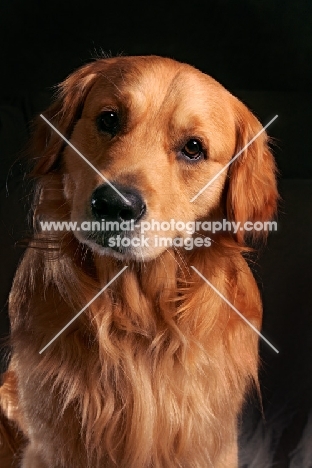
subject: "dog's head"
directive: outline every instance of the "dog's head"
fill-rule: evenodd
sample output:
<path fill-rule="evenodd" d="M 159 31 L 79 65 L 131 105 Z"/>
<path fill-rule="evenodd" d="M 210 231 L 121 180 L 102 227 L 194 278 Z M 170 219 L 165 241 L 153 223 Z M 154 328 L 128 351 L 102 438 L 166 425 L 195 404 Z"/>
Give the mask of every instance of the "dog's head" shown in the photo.
<path fill-rule="evenodd" d="M 167 248 L 169 243 L 159 242 L 160 238 L 174 239 L 190 237 L 189 232 L 179 228 L 188 223 L 222 216 L 242 224 L 235 238 L 242 244 L 245 233 L 243 223 L 270 220 L 275 212 L 277 195 L 274 162 L 268 147 L 266 132 L 261 133 L 226 170 L 220 173 L 202 193 L 198 194 L 263 127 L 245 106 L 213 79 L 188 65 L 160 57 L 119 57 L 98 60 L 81 68 L 68 77 L 61 85 L 57 100 L 43 115 L 71 142 L 70 146 L 41 119 L 35 135 L 35 150 L 38 160 L 34 173 L 48 181 L 55 177 L 61 179 L 63 202 L 68 208 L 68 217 L 81 228 L 74 232 L 77 239 L 99 253 L 138 260 L 154 258 Z M 48 198 L 49 181 L 42 188 L 42 200 Z M 45 213 L 45 219 L 49 219 L 49 213 Z"/>

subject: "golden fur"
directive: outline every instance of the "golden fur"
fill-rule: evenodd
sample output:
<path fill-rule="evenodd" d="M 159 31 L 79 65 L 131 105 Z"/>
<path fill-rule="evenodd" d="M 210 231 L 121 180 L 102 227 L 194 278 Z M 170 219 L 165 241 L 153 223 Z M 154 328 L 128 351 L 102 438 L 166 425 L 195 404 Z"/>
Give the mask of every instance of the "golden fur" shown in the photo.
<path fill-rule="evenodd" d="M 197 468 L 216 467 L 233 468 L 237 466 L 237 418 L 246 392 L 253 382 L 257 385 L 258 335 L 191 269 L 192 264 L 258 329 L 261 324 L 261 303 L 256 283 L 243 256 L 245 231 L 239 231 L 237 235 L 222 232 L 212 238 L 212 246 L 186 250 L 182 248 L 133 249 L 123 254 L 104 255 L 99 246 L 79 233 L 56 231 L 52 234 L 39 229 L 37 220 L 85 220 L 91 192 L 104 182 L 42 119 L 38 119 L 32 151 L 36 161 L 33 174 L 37 181 L 34 218 L 35 233 L 16 275 L 10 297 L 10 315 L 12 327 L 12 359 L 1 394 L 3 412 L 23 431 L 25 442 L 18 455 L 7 465 L 25 468 L 159 468 L 170 467 Z M 193 204 L 190 200 L 262 127 L 248 109 L 213 79 L 190 66 L 160 57 L 119 57 L 98 60 L 77 70 L 61 84 L 57 100 L 44 114 L 110 181 L 139 189 L 147 205 L 146 219 L 190 221 L 225 217 L 238 221 L 266 221 L 274 215 L 277 197 L 274 162 L 268 147 L 266 134 L 262 133 L 241 155 Z M 112 139 L 99 134 L 93 121 L 102 109 L 118 109 L 124 120 L 122 131 Z M 196 136 L 203 141 L 208 153 L 207 159 L 192 165 L 177 158 L 177 150 L 187 138 Z M 51 339 L 125 265 L 129 266 L 68 329 L 41 354 L 38 353 Z M 164 236 L 175 237 L 177 232 L 165 231 Z"/>

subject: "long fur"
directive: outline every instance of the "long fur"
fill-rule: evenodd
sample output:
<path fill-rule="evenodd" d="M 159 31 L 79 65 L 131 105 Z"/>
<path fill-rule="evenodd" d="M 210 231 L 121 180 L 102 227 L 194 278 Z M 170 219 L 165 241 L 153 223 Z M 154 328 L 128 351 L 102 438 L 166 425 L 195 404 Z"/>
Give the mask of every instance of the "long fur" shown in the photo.
<path fill-rule="evenodd" d="M 44 122 L 38 121 L 31 153 L 36 161 L 33 175 L 37 180 L 34 214 L 35 233 L 16 275 L 10 298 L 13 353 L 9 372 L 15 376 L 19 417 L 10 413 L 10 397 L 2 390 L 2 405 L 8 418 L 15 419 L 28 443 L 21 456 L 21 468 L 74 467 L 162 468 L 166 467 L 237 467 L 237 417 L 248 389 L 257 384 L 258 336 L 192 269 L 193 264 L 258 330 L 261 325 L 261 303 L 256 283 L 241 253 L 246 250 L 243 231 L 236 236 L 226 233 L 216 236 L 211 247 L 191 250 L 167 248 L 150 260 L 126 259 L 104 256 L 70 232 L 47 233 L 38 229 L 38 220 L 69 220 L 75 210 L 75 184 L 81 184 L 89 193 L 88 171 L 83 167 L 71 178 L 78 166 L 72 166 L 69 150 Z M 121 57 L 95 61 L 72 74 L 61 86 L 57 101 L 45 114 L 59 130 L 76 144 L 96 145 L 94 138 L 79 139 L 78 129 L 87 129 L 86 113 L 93 96 L 99 96 L 97 84 L 103 77 L 119 91 L 121 86 L 140 85 L 153 69 L 156 89 L 157 81 L 166 83 L 166 74 L 185 72 L 187 76 L 206 77 L 191 67 L 158 57 Z M 274 215 L 277 197 L 274 163 L 267 144 L 267 138 L 264 133 L 242 154 L 205 200 L 199 202 L 201 219 L 217 219 L 222 215 L 234 220 L 269 220 Z M 207 92 L 207 101 L 215 105 L 219 93 L 227 97 L 228 130 L 215 110 L 216 126 L 230 137 L 216 140 L 223 161 L 228 160 L 254 136 L 262 126 L 247 109 L 211 78 L 212 99 Z M 107 165 L 102 171 L 114 180 L 133 180 L 147 197 L 154 197 L 148 178 L 150 174 L 142 157 L 135 168 L 138 173 L 137 180 L 127 173 L 130 152 L 126 136 L 119 140 L 119 152 L 112 153 L 116 159 L 123 154 L 118 170 Z M 166 220 L 173 205 L 165 206 L 169 194 L 182 198 L 184 189 L 188 198 L 204 185 L 208 174 L 196 175 L 182 176 L 181 189 L 162 182 L 165 194 L 159 199 Z M 38 351 L 125 266 L 129 267 L 43 354 Z M 187 86 L 178 82 L 174 88 L 187 92 Z M 193 211 L 185 214 L 195 220 L 199 213 Z M 159 171 L 164 180 L 169 177 L 160 166 Z M 157 193 L 157 171 L 153 176 Z M 193 104 L 196 112 L 196 95 Z"/>

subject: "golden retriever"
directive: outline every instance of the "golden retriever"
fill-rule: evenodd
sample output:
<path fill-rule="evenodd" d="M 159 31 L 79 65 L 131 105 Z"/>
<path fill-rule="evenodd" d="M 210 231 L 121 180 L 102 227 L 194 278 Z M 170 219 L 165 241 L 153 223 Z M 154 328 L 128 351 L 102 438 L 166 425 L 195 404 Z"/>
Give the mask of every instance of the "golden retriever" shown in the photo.
<path fill-rule="evenodd" d="M 254 384 L 257 388 L 258 334 L 232 309 L 231 304 L 258 330 L 261 325 L 262 306 L 256 283 L 244 257 L 246 234 L 255 239 L 264 233 L 245 230 L 243 223 L 270 220 L 275 214 L 277 198 L 275 167 L 265 131 L 247 145 L 262 129 L 261 124 L 245 106 L 212 78 L 189 65 L 158 56 L 138 57 L 101 58 L 77 70 L 60 85 L 56 101 L 37 122 L 32 145 L 33 176 L 37 181 L 34 209 L 34 235 L 16 274 L 10 298 L 12 359 L 1 390 L 2 412 L 2 467 L 43 468 L 173 468 L 237 467 L 237 436 L 238 416 L 246 393 Z M 91 222 L 129 221 L 125 230 L 43 230 L 41 221 Z M 222 230 L 208 236 L 202 228 L 204 221 L 219 222 L 223 219 L 242 223 L 237 233 Z M 119 246 L 116 240 L 141 238 L 142 224 L 151 223 L 147 241 Z M 172 220 L 182 223 L 197 222 L 192 235 L 178 229 Z M 163 244 L 158 242 L 161 237 L 181 242 Z M 67 140 L 67 144 L 47 123 L 49 121 Z M 242 150 L 241 154 L 230 164 L 231 159 Z M 197 196 L 213 177 L 213 182 Z M 188 244 L 195 237 L 203 240 Z"/>

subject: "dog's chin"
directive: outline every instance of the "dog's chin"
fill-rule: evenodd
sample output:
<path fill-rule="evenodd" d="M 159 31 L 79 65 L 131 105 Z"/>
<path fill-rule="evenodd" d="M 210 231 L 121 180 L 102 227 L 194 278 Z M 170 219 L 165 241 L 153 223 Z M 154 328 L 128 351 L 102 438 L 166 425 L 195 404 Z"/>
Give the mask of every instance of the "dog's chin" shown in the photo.
<path fill-rule="evenodd" d="M 153 260 L 158 257 L 162 254 L 164 250 L 157 252 L 147 252 L 135 249 L 136 248 L 118 248 L 104 247 L 98 244 L 92 243 L 88 243 L 89 247 L 96 253 L 101 256 L 108 256 L 125 262 L 128 261 L 133 261 L 141 263 L 146 262 Z"/>
<path fill-rule="evenodd" d="M 166 249 L 165 248 L 159 249 L 146 248 L 124 247 L 118 247 L 116 246 L 112 247 L 106 246 L 101 243 L 93 239 L 80 238 L 79 235 L 79 241 L 82 242 L 90 248 L 93 252 L 99 256 L 102 256 L 114 258 L 124 262 L 129 261 L 133 261 L 141 263 L 150 261 L 155 259 L 161 255 Z"/>

